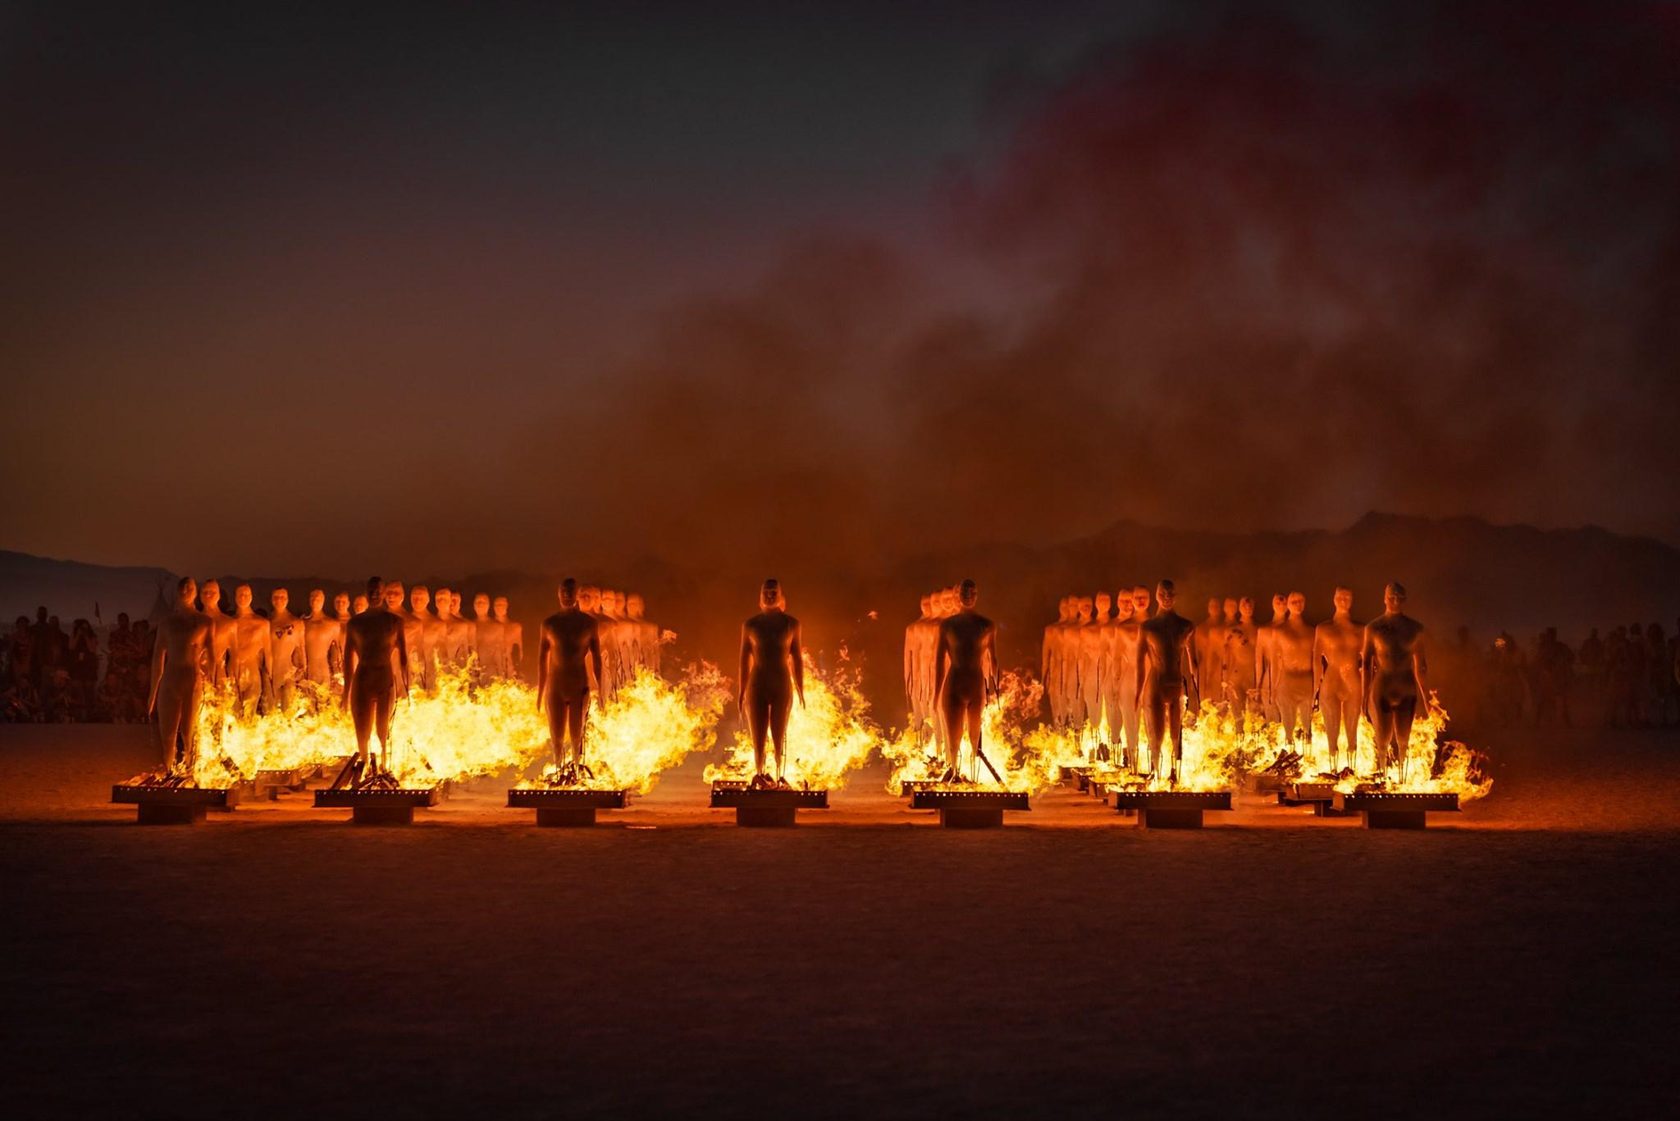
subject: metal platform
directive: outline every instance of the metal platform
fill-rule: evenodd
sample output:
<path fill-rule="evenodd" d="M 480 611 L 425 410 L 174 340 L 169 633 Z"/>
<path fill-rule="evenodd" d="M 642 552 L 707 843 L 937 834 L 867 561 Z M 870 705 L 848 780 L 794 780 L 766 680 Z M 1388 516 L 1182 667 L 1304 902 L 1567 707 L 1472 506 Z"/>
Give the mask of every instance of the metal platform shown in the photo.
<path fill-rule="evenodd" d="M 239 803 L 241 787 L 209 787 L 167 786 L 123 783 L 113 785 L 111 801 L 116 804 L 132 804 L 138 808 L 137 820 L 139 824 L 196 824 L 203 821 L 208 809 L 231 810 Z"/>
<path fill-rule="evenodd" d="M 1139 826 L 1148 829 L 1201 829 L 1204 811 L 1230 811 L 1232 807 L 1231 791 L 1150 791 L 1116 787 L 1110 789 L 1110 797 L 1117 810 L 1123 812 L 1136 811 Z"/>
<path fill-rule="evenodd" d="M 922 779 L 918 780 L 903 780 L 900 784 L 900 797 L 912 797 L 919 791 L 934 789 L 941 785 L 940 780 L 930 779 Z"/>
<path fill-rule="evenodd" d="M 1279 805 L 1291 807 L 1310 807 L 1317 817 L 1341 817 L 1352 816 L 1352 811 L 1344 811 L 1337 808 L 1335 802 L 1337 791 L 1334 783 L 1327 781 L 1303 781 L 1290 784 L 1275 794 Z"/>
<path fill-rule="evenodd" d="M 315 791 L 313 804 L 318 808 L 352 808 L 352 823 L 366 825 L 407 825 L 412 823 L 415 808 L 428 808 L 436 805 L 441 798 L 441 786 L 415 788 L 327 789 Z"/>
<path fill-rule="evenodd" d="M 508 790 L 507 806 L 513 808 L 534 808 L 537 813 L 537 825 L 548 827 L 588 827 L 595 825 L 597 810 L 625 809 L 629 803 L 629 790 L 603 790 L 580 788 L 516 788 Z"/>
<path fill-rule="evenodd" d="M 263 769 L 258 771 L 253 781 L 255 788 L 269 801 L 277 801 L 281 793 L 301 791 L 305 788 L 309 779 L 316 772 L 316 765 L 309 764 L 287 769 Z"/>
<path fill-rule="evenodd" d="M 1002 826 L 1004 810 L 1027 811 L 1031 809 L 1029 796 L 1025 791 L 946 789 L 919 790 L 912 796 L 911 809 L 938 810 L 943 828 L 995 828 Z"/>
<path fill-rule="evenodd" d="M 1349 794 L 1337 794 L 1334 800 L 1335 810 L 1345 813 L 1363 814 L 1365 827 L 1369 829 L 1423 829 L 1427 827 L 1427 812 L 1457 812 L 1460 807 L 1457 793 L 1419 793 L 1372 791 L 1359 791 Z"/>
<path fill-rule="evenodd" d="M 745 782 L 721 781 L 713 784 L 710 797 L 711 808 L 730 808 L 736 810 L 736 825 L 744 827 L 790 827 L 796 824 L 797 812 L 802 809 L 828 809 L 828 790 L 752 788 Z"/>

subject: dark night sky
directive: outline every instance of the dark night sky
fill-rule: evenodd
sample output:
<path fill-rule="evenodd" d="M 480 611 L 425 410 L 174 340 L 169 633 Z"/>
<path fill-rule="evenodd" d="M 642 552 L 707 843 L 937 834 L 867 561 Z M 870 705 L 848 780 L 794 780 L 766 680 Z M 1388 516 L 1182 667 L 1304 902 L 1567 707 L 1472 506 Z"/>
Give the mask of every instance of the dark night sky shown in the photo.
<path fill-rule="evenodd" d="M 3 546 L 77 559 L 264 572 L 428 571 L 670 556 L 688 560 L 874 559 L 961 540 L 1070 538 L 1118 519 L 1230 529 L 1344 524 L 1369 508 L 1570 525 L 1588 521 L 1680 541 L 1680 20 L 1673 5 L 1033 5 L 632 5 L 360 9 L 27 4 L 0 15 L 0 363 L 8 387 Z"/>

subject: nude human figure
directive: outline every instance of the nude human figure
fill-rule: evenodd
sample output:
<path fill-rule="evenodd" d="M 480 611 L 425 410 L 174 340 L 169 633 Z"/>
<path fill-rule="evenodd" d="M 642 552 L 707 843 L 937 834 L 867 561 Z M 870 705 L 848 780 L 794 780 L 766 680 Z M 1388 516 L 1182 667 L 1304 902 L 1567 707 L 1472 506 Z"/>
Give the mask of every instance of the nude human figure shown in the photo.
<path fill-rule="evenodd" d="M 308 598 L 309 611 L 303 620 L 305 627 L 305 679 L 314 684 L 328 684 L 333 674 L 334 646 L 342 642 L 343 624 L 339 619 L 325 614 L 324 607 L 326 598 L 323 590 L 318 588 L 310 591 Z"/>
<path fill-rule="evenodd" d="M 1118 717 L 1119 728 L 1113 730 L 1113 737 L 1123 745 L 1120 755 L 1121 766 L 1135 768 L 1139 758 L 1139 711 L 1136 670 L 1142 636 L 1142 621 L 1138 618 L 1132 588 L 1121 589 L 1116 598 L 1118 614 L 1111 631 L 1111 657 L 1112 706 Z"/>
<path fill-rule="evenodd" d="M 1425 627 L 1404 613 L 1406 589 L 1396 581 L 1384 588 L 1384 613 L 1365 627 L 1360 655 L 1361 691 L 1375 733 L 1378 774 L 1395 775 L 1401 783 L 1405 781 L 1404 769 L 1411 728 L 1420 702 L 1428 703 Z"/>
<path fill-rule="evenodd" d="M 410 682 L 428 691 L 435 685 L 435 680 L 428 635 L 433 619 L 428 610 L 431 602 L 431 591 L 427 586 L 418 584 L 409 589 L 409 608 L 402 616 Z"/>
<path fill-rule="evenodd" d="M 661 663 L 660 651 L 661 641 L 661 630 L 658 624 L 645 618 L 645 601 L 643 595 L 632 593 L 626 598 L 626 611 L 629 623 L 636 629 L 640 665 L 656 675 L 660 673 Z"/>
<path fill-rule="evenodd" d="M 233 650 L 236 642 L 237 626 L 233 618 L 220 608 L 221 590 L 218 581 L 211 579 L 205 581 L 200 590 L 203 613 L 211 620 L 213 631 L 209 683 L 219 689 L 232 673 Z"/>
<path fill-rule="evenodd" d="M 603 672 L 598 620 L 580 608 L 577 581 L 568 577 L 558 586 L 559 611 L 545 619 L 540 628 L 537 700 L 538 712 L 546 712 L 559 780 L 563 785 L 578 782 L 589 775 L 584 759 L 585 727 L 590 694 L 591 668 L 598 682 Z"/>
<path fill-rule="evenodd" d="M 938 626 L 942 621 L 955 615 L 961 608 L 957 589 L 948 587 L 939 589 L 932 595 L 933 623 L 923 648 L 924 660 L 924 688 L 926 692 L 926 704 L 930 712 L 936 753 L 942 759 L 949 753 L 947 725 L 939 716 L 935 675 L 935 664 Z"/>
<path fill-rule="evenodd" d="M 603 657 L 599 673 L 596 678 L 595 687 L 603 701 L 610 696 L 613 690 L 613 663 L 606 654 L 608 647 L 607 635 L 611 621 L 601 611 L 601 589 L 597 585 L 584 584 L 578 588 L 578 608 L 596 621 L 599 639 L 603 649 Z"/>
<path fill-rule="evenodd" d="M 358 616 L 368 611 L 370 606 L 370 600 L 368 596 L 364 594 L 357 594 L 352 601 L 351 608 L 352 617 Z"/>
<path fill-rule="evenodd" d="M 158 743 L 163 763 L 163 775 L 190 775 L 196 760 L 196 719 L 204 682 L 209 672 L 214 627 L 211 618 L 192 607 L 199 590 L 191 577 L 184 577 L 178 582 L 175 608 L 158 623 L 151 665 L 147 714 L 156 713 Z"/>
<path fill-rule="evenodd" d="M 269 669 L 268 700 L 283 713 L 291 713 L 295 702 L 297 683 L 304 679 L 306 671 L 305 636 L 305 622 L 289 611 L 289 592 L 282 587 L 271 591 L 271 615 L 268 621 L 269 647 L 267 658 Z"/>
<path fill-rule="evenodd" d="M 916 734 L 919 743 L 922 730 L 933 717 L 924 692 L 924 673 L 923 640 L 932 622 L 932 597 L 924 594 L 919 601 L 920 615 L 905 627 L 903 644 L 902 677 L 909 724 Z"/>
<path fill-rule="evenodd" d="M 997 628 L 992 621 L 976 612 L 977 587 L 973 580 L 963 580 L 958 591 L 958 612 L 941 621 L 935 640 L 934 678 L 939 716 L 946 729 L 946 781 L 958 781 L 964 777 L 960 770 L 961 745 L 965 732 L 978 767 L 983 754 L 983 715 L 987 696 L 998 689 L 999 675 L 996 647 Z"/>
<path fill-rule="evenodd" d="M 1094 690 L 1097 667 L 1095 663 L 1097 642 L 1086 637 L 1094 628 L 1094 603 L 1092 597 L 1080 596 L 1075 598 L 1075 619 L 1067 634 L 1068 654 L 1069 702 L 1072 725 L 1077 731 L 1091 722 L 1090 697 Z"/>
<path fill-rule="evenodd" d="M 396 612 L 401 606 L 401 584 L 384 585 L 376 577 L 369 580 L 369 600 L 379 600 L 382 605 L 354 616 L 348 627 L 345 649 L 345 675 L 342 703 L 351 713 L 357 739 L 357 755 L 351 771 L 357 784 L 389 774 L 391 720 L 399 681 L 402 696 L 407 697 L 410 685 L 403 621 Z M 376 731 L 382 753 L 376 775 L 367 774 L 370 737 Z"/>
<path fill-rule="evenodd" d="M 1109 692 L 1111 667 L 1109 656 L 1110 638 L 1113 627 L 1111 597 L 1105 592 L 1099 592 L 1092 599 L 1093 607 L 1092 622 L 1079 632 L 1082 674 L 1085 674 L 1083 706 L 1087 712 L 1087 721 L 1095 733 L 1107 728 L 1109 737 L 1117 739 L 1116 731 L 1117 717 L 1109 717 L 1105 726 L 1104 704 Z M 1103 757 L 1107 755 L 1106 742 L 1103 746 Z"/>
<path fill-rule="evenodd" d="M 609 676 L 614 682 L 615 692 L 629 680 L 633 672 L 633 636 L 623 612 L 623 593 L 611 588 L 601 590 L 601 614 L 606 621 L 603 637 L 604 655 L 610 664 Z"/>
<path fill-rule="evenodd" d="M 799 621 L 785 612 L 785 600 L 778 580 L 768 578 L 762 585 L 759 597 L 760 612 L 744 621 L 741 634 L 738 703 L 747 720 L 754 753 L 755 773 L 752 782 L 755 787 L 786 786 L 786 733 L 794 695 L 804 707 L 802 634 Z M 766 765 L 766 737 L 774 747 L 775 775 L 771 775 Z"/>
<path fill-rule="evenodd" d="M 434 614 L 424 620 L 423 635 L 426 647 L 430 675 L 434 681 L 439 673 L 454 666 L 449 643 L 451 590 L 446 587 L 438 587 L 432 598 Z"/>
<path fill-rule="evenodd" d="M 507 596 L 496 596 L 493 601 L 493 613 L 496 620 L 503 625 L 503 640 L 507 676 L 518 678 L 520 675 L 524 653 L 522 625 L 509 617 L 509 602 Z"/>
<path fill-rule="evenodd" d="M 1215 597 L 1207 600 L 1207 614 L 1203 621 L 1197 625 L 1195 644 L 1198 678 L 1204 696 L 1217 697 L 1221 695 L 1221 687 L 1219 678 L 1225 624 L 1221 598 Z"/>
<path fill-rule="evenodd" d="M 351 598 L 348 593 L 340 592 L 333 597 L 334 618 L 340 623 L 339 633 L 335 642 L 328 653 L 332 673 L 342 679 L 345 641 L 348 631 L 348 625 L 353 616 L 351 609 Z"/>
<path fill-rule="evenodd" d="M 1257 686 L 1262 714 L 1267 720 L 1276 722 L 1281 719 L 1277 702 L 1276 689 L 1278 672 L 1274 662 L 1273 649 L 1276 629 L 1281 626 L 1287 617 L 1287 598 L 1282 592 L 1272 596 L 1272 612 L 1270 622 L 1259 628 L 1256 642 L 1257 664 Z"/>
<path fill-rule="evenodd" d="M 505 652 L 503 648 L 503 629 L 490 610 L 491 599 L 486 593 L 478 593 L 472 600 L 474 635 L 474 643 L 479 659 L 479 670 L 482 675 L 493 678 L 505 676 Z"/>
<path fill-rule="evenodd" d="M 1285 737 L 1302 743 L 1310 742 L 1313 703 L 1315 628 L 1305 620 L 1306 599 L 1301 592 L 1290 592 L 1286 601 L 1288 615 L 1273 631 L 1271 654 L 1275 684 L 1275 696 Z"/>
<path fill-rule="evenodd" d="M 1067 706 L 1064 699 L 1064 627 L 1073 619 L 1073 602 L 1071 597 L 1063 596 L 1058 603 L 1058 617 L 1056 622 L 1044 628 L 1041 649 L 1041 659 L 1045 698 L 1054 725 L 1059 727 L 1065 724 L 1067 717 Z"/>
<path fill-rule="evenodd" d="M 234 641 L 231 672 L 235 687 L 238 710 L 243 719 L 254 715 L 256 704 L 265 692 L 266 677 L 272 671 L 268 662 L 269 636 L 268 621 L 252 611 L 253 592 L 249 584 L 240 584 L 235 588 Z"/>
<path fill-rule="evenodd" d="M 1169 785 L 1176 785 L 1182 753 L 1182 729 L 1185 705 L 1189 701 L 1192 724 L 1199 700 L 1193 646 L 1195 625 L 1174 611 L 1176 595 L 1173 581 L 1164 579 L 1157 585 L 1156 596 L 1159 611 L 1142 625 L 1140 649 L 1135 675 L 1141 704 L 1144 711 L 1153 772 L 1160 775 L 1164 763 Z"/>
<path fill-rule="evenodd" d="M 1238 602 L 1238 619 L 1225 629 L 1224 652 L 1221 662 L 1221 680 L 1224 699 L 1233 713 L 1239 716 L 1251 711 L 1258 711 L 1257 685 L 1258 675 L 1257 629 L 1254 619 L 1255 604 L 1252 598 L 1244 596 Z"/>
<path fill-rule="evenodd" d="M 473 620 L 465 617 L 462 612 L 462 596 L 459 590 L 450 589 L 450 613 L 448 631 L 448 644 L 453 666 L 464 667 L 477 656 L 476 639 L 476 628 Z"/>
<path fill-rule="evenodd" d="M 1352 589 L 1339 585 L 1334 591 L 1335 615 L 1316 626 L 1313 653 L 1315 686 L 1329 747 L 1330 769 L 1338 773 L 1356 764 L 1358 722 L 1361 709 L 1360 657 L 1365 627 L 1351 617 Z M 1342 755 L 1344 736 L 1346 756 Z"/>

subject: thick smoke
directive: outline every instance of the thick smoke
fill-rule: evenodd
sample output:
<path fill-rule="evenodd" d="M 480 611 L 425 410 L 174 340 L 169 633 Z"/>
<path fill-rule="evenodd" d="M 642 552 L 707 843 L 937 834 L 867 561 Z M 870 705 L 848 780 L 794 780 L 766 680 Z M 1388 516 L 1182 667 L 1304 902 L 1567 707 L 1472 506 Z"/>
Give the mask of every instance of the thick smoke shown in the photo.
<path fill-rule="evenodd" d="M 1149 523 L 1230 530 L 1347 523 L 1368 508 L 1566 524 L 1588 521 L 1680 538 L 1677 347 L 1680 325 L 1680 44 L 1673 16 L 1642 6 L 1406 5 L 1357 25 L 1239 8 L 1164 35 L 1093 53 L 1020 112 L 992 158 L 955 170 L 939 199 L 959 245 L 989 270 L 978 294 L 952 295 L 881 247 L 817 240 L 797 248 L 757 289 L 674 311 L 636 366 L 613 373 L 601 395 L 616 405 L 555 422 L 555 438 L 595 481 L 538 498 L 569 514 L 529 544 L 604 558 L 625 545 L 708 567 L 867 565 L 961 540 L 1048 541 L 1083 534 L 1123 516 Z"/>

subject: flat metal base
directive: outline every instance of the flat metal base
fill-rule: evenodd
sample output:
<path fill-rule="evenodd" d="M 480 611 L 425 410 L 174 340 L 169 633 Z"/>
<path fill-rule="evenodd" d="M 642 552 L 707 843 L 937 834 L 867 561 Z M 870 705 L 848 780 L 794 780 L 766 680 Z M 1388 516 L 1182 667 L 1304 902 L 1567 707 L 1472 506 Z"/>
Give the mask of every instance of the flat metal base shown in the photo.
<path fill-rule="evenodd" d="M 1458 795 L 1451 793 L 1419 793 L 1372 791 L 1358 791 L 1350 794 L 1337 794 L 1334 803 L 1334 809 L 1344 814 L 1361 813 L 1364 817 L 1364 826 L 1368 829 L 1395 829 L 1418 830 L 1427 828 L 1427 812 L 1456 812 L 1459 808 Z"/>
<path fill-rule="evenodd" d="M 1118 812 L 1136 811 L 1138 826 L 1147 829 L 1201 829 L 1204 811 L 1229 811 L 1231 807 L 1231 791 L 1147 791 L 1115 788 L 1109 793 Z"/>
<path fill-rule="evenodd" d="M 356 790 L 350 789 L 316 790 L 313 804 L 318 808 L 351 808 L 352 822 L 359 825 L 411 825 L 415 808 L 424 808 L 436 805 L 441 794 L 438 787 Z"/>
<path fill-rule="evenodd" d="M 197 824 L 205 819 L 207 810 L 231 811 L 240 801 L 240 788 L 165 787 L 124 783 L 113 785 L 111 801 L 116 804 L 136 805 L 138 823 L 146 825 L 186 825 Z"/>
<path fill-rule="evenodd" d="M 918 791 L 912 796 L 911 808 L 921 810 L 983 810 L 989 812 L 999 812 L 1005 810 L 1030 810 L 1030 801 L 1027 792 L 983 789 L 940 789 Z"/>
<path fill-rule="evenodd" d="M 287 769 L 267 769 L 258 771 L 252 783 L 269 801 L 277 801 L 282 793 L 300 791 L 306 787 L 309 775 L 315 770 L 312 766 Z"/>
<path fill-rule="evenodd" d="M 509 789 L 506 804 L 513 808 L 536 808 L 538 826 L 569 828 L 591 827 L 597 823 L 597 811 L 603 809 L 623 809 L 629 804 L 628 790 L 606 790 L 538 787 Z"/>

